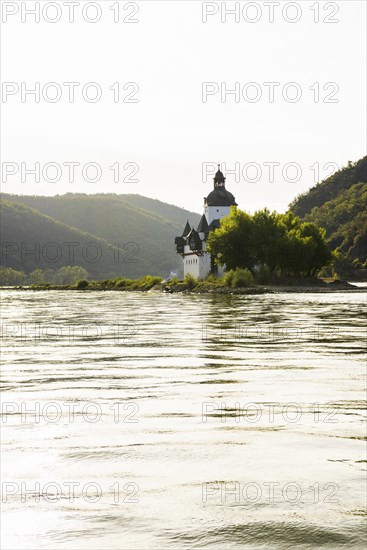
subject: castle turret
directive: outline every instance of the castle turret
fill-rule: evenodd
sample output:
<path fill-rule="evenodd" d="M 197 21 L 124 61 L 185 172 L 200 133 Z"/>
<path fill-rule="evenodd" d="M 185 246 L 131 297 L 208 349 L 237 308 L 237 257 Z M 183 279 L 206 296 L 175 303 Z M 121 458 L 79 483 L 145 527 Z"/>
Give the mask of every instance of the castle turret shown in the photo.
<path fill-rule="evenodd" d="M 209 233 L 220 227 L 220 219 L 230 214 L 230 206 L 237 206 L 234 196 L 225 188 L 225 178 L 218 163 L 218 170 L 215 175 L 214 180 L 214 188 L 204 200 L 204 213 L 200 220 L 196 231 L 187 220 L 182 236 L 175 238 L 176 251 L 183 257 L 184 269 L 184 274 L 189 273 L 196 277 L 203 278 L 213 270 L 213 262 L 210 254 L 206 252 Z M 218 275 L 222 275 L 223 269 L 219 267 Z"/>
<path fill-rule="evenodd" d="M 201 239 L 205 240 L 205 239 L 207 235 L 209 226 L 205 214 L 203 214 L 199 223 L 198 228 L 197 226 L 197 231 L 201 238 Z"/>
<path fill-rule="evenodd" d="M 218 163 L 218 170 L 214 178 L 214 188 L 204 200 L 204 211 L 209 225 L 214 220 L 223 218 L 229 214 L 231 206 L 237 206 L 235 198 L 225 187 L 225 179 L 226 179 L 220 169 L 220 165 Z"/>

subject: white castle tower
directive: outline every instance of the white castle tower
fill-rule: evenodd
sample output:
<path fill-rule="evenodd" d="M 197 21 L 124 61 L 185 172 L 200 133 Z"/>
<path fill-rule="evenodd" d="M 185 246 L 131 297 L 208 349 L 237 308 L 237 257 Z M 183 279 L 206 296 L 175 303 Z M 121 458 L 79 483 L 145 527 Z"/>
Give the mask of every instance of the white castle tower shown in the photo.
<path fill-rule="evenodd" d="M 189 221 L 187 221 L 183 234 L 175 239 L 176 251 L 183 257 L 184 269 L 184 275 L 191 273 L 194 277 L 203 278 L 210 273 L 212 273 L 222 276 L 224 271 L 222 267 L 215 265 L 212 256 L 206 250 L 209 233 L 219 227 L 221 219 L 229 214 L 231 205 L 237 206 L 234 196 L 225 188 L 225 178 L 218 164 L 218 170 L 214 178 L 214 188 L 204 200 L 204 213 L 196 230 L 190 226 Z"/>

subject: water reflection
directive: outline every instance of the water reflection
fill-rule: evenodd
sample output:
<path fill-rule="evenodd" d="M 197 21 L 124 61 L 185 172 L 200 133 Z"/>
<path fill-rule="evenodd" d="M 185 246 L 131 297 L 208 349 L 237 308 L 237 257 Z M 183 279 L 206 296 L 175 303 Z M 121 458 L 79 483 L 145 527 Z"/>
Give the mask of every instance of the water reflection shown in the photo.
<path fill-rule="evenodd" d="M 268 295 L 252 296 L 190 296 L 151 294 L 46 292 L 32 293 L 3 293 L 2 343 L 3 347 L 3 480 L 11 485 L 5 486 L 3 547 L 8 548 L 232 548 L 364 548 L 365 411 L 364 376 L 365 331 L 363 313 L 365 295 L 356 293 Z"/>

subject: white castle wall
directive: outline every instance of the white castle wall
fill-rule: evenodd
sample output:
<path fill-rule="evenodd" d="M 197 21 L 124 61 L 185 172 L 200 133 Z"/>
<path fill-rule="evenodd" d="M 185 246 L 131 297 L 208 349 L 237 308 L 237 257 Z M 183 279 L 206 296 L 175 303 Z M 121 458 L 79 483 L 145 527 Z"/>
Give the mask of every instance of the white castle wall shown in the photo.
<path fill-rule="evenodd" d="M 197 278 L 203 279 L 209 274 L 211 265 L 211 261 L 210 254 L 204 252 L 202 256 L 196 256 L 194 253 L 184 257 L 184 276 L 188 273 L 192 275 Z M 218 266 L 218 271 L 217 275 L 221 278 L 224 274 L 224 266 Z"/>
<path fill-rule="evenodd" d="M 184 250 L 185 256 L 183 260 L 184 266 L 184 275 L 189 273 L 195 277 L 200 278 L 205 278 L 210 271 L 210 263 L 211 259 L 209 254 L 205 251 L 206 247 L 206 243 L 204 241 L 203 246 L 203 254 L 199 256 L 193 253 L 188 245 L 185 245 Z M 200 232 L 200 236 L 202 235 Z"/>
<path fill-rule="evenodd" d="M 210 272 L 211 262 L 211 255 L 205 252 L 201 257 L 200 268 L 200 278 L 205 278 L 208 274 Z"/>
<path fill-rule="evenodd" d="M 212 221 L 216 219 L 220 219 L 230 214 L 230 206 L 207 206 L 204 208 L 204 212 L 207 219 L 209 226 Z"/>
<path fill-rule="evenodd" d="M 192 275 L 196 278 L 200 276 L 200 264 L 199 262 L 200 258 L 194 254 L 191 254 L 184 257 L 184 275 L 188 274 L 188 273 Z"/>
<path fill-rule="evenodd" d="M 203 254 L 200 256 L 193 254 L 189 246 L 185 244 L 184 251 L 185 255 L 183 259 L 184 267 L 184 276 L 188 273 L 194 276 L 194 277 L 202 279 L 206 277 L 210 271 L 211 265 L 211 255 L 205 252 L 207 243 L 203 242 Z M 206 206 L 203 210 L 209 225 L 214 219 L 221 219 L 230 214 L 230 206 Z M 224 267 L 218 266 L 218 276 L 223 276 L 224 272 Z M 200 237 L 204 239 L 204 233 L 199 233 Z"/>

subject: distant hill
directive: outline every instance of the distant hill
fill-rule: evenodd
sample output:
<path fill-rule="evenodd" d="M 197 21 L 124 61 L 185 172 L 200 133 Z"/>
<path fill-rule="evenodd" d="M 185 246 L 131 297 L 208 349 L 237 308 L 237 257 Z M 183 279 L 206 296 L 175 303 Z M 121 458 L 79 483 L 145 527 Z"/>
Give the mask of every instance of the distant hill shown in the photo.
<path fill-rule="evenodd" d="M 135 278 L 148 274 L 166 276 L 173 270 L 182 275 L 182 259 L 175 251 L 174 237 L 180 235 L 188 218 L 191 224 L 198 224 L 200 215 L 163 202 L 138 195 L 97 194 L 93 195 L 68 193 L 64 195 L 51 197 L 2 194 L 1 216 L 2 250 L 1 265 L 29 273 L 35 269 L 56 269 L 68 265 L 82 266 L 92 278 L 99 279 L 121 276 Z M 349 164 L 293 201 L 289 209 L 306 221 L 313 221 L 326 229 L 327 239 L 330 248 L 339 252 L 353 267 L 361 267 L 367 260 L 367 156 L 357 162 Z M 36 245 L 40 249 L 39 258 L 31 254 L 25 254 L 25 247 L 30 249 Z M 62 253 L 60 257 L 52 261 L 57 250 Z M 93 262 L 97 249 L 101 256 Z M 4 254 L 8 242 L 13 244 L 7 246 L 8 254 Z M 70 253 L 73 246 L 74 258 Z"/>
<path fill-rule="evenodd" d="M 54 242 L 61 246 L 65 252 L 59 263 L 52 263 L 41 255 L 40 262 L 34 262 L 29 255 L 26 262 L 22 258 L 20 249 L 19 254 L 9 255 L 5 262 L 2 256 L 2 265 L 22 270 L 27 273 L 38 267 L 42 269 L 57 268 L 63 265 L 81 265 L 95 278 L 105 278 L 113 276 L 138 277 L 148 274 L 165 276 L 172 270 L 182 270 L 182 259 L 175 253 L 174 242 L 175 236 L 181 233 L 188 218 L 192 223 L 198 223 L 200 215 L 162 202 L 137 195 L 121 195 L 107 194 L 89 195 L 69 193 L 65 195 L 52 197 L 2 194 L 2 242 L 26 243 L 39 242 L 43 247 L 50 242 Z M 103 252 L 101 258 L 94 263 L 85 258 L 85 248 L 88 243 L 97 243 Z M 81 243 L 75 249 L 75 257 L 72 264 L 69 259 L 67 242 Z M 90 246 L 89 256 L 93 256 L 93 246 Z"/>
<path fill-rule="evenodd" d="M 349 162 L 348 166 L 340 170 L 325 180 L 313 187 L 306 193 L 296 198 L 289 206 L 290 210 L 305 220 L 314 222 L 318 225 L 326 229 L 327 242 L 332 250 L 339 251 L 350 263 L 354 262 L 354 267 L 359 267 L 367 262 L 367 156 L 354 163 Z"/>

